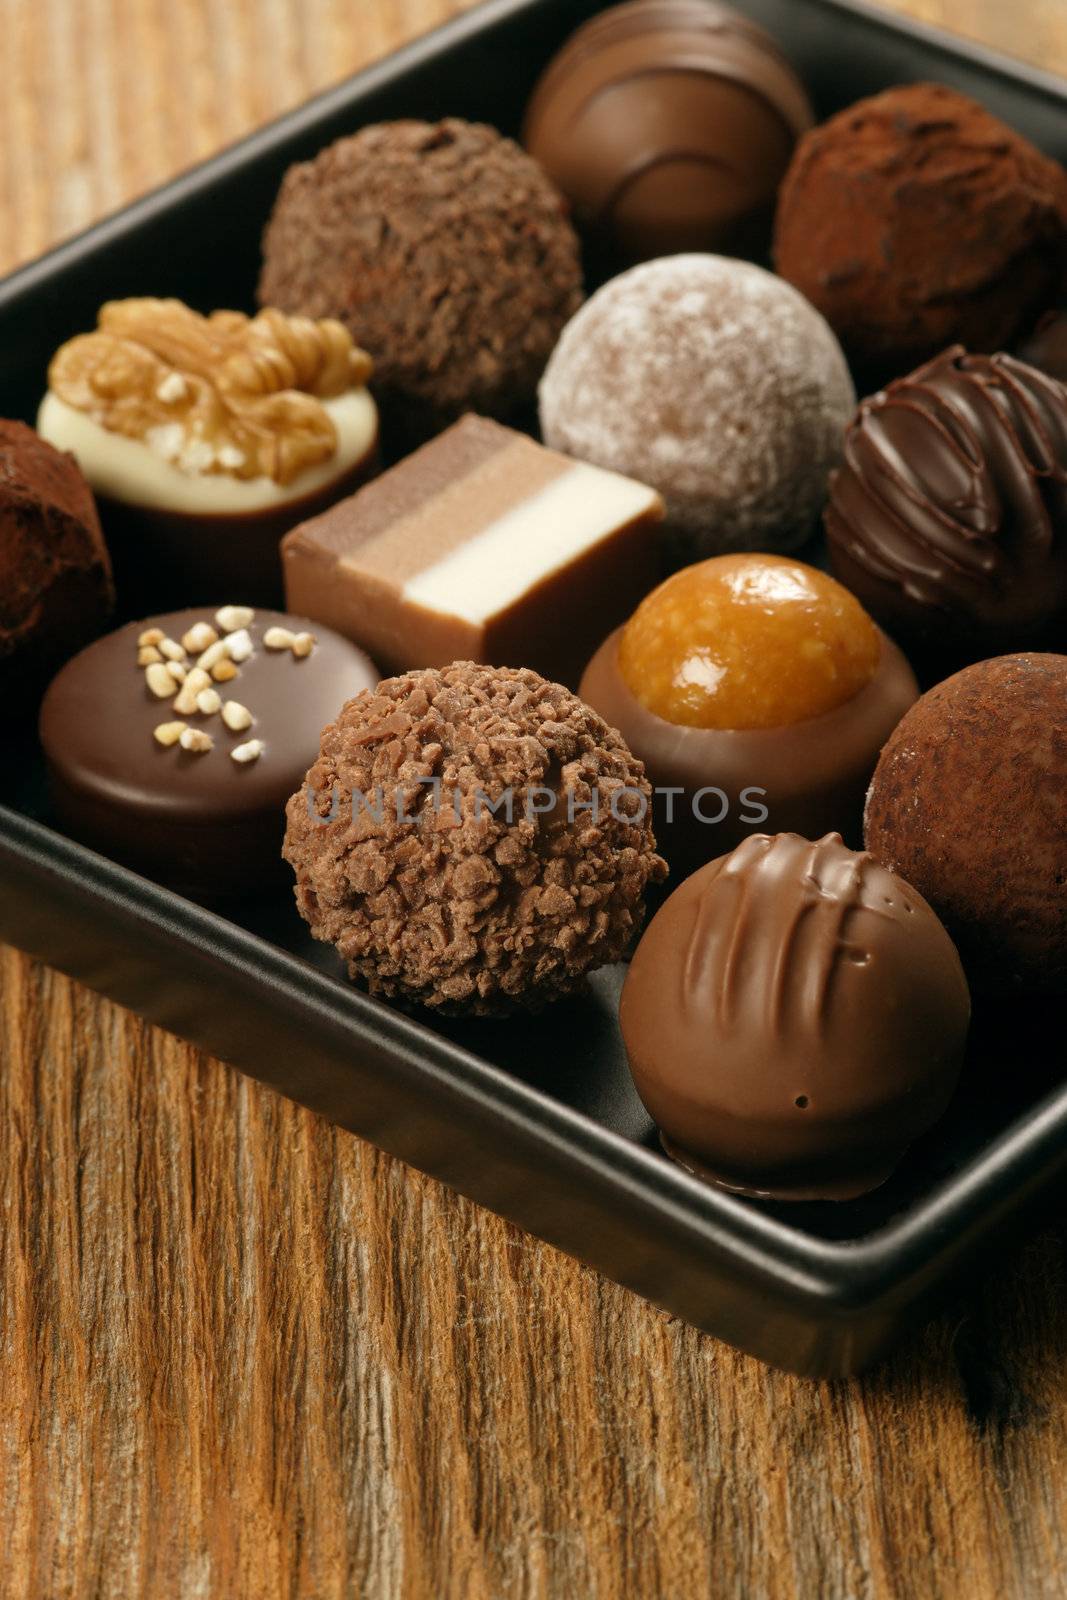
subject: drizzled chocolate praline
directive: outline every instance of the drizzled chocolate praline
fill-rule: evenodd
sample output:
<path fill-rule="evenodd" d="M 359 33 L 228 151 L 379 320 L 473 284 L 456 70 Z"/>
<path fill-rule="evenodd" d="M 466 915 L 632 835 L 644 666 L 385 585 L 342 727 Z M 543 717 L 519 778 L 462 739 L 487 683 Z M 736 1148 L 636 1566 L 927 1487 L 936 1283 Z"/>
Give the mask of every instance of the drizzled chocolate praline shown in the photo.
<path fill-rule="evenodd" d="M 654 919 L 635 953 L 621 997 L 621 1027 L 635 1084 L 670 1154 L 690 1170 L 736 1191 L 783 1199 L 844 1199 L 866 1192 L 885 1180 L 909 1144 L 932 1125 L 945 1109 L 958 1075 L 971 1011 L 967 986 L 953 942 L 927 903 L 909 884 L 832 834 L 815 843 L 789 834 L 750 837 L 731 854 L 705 866 L 677 889 Z"/>
<path fill-rule="evenodd" d="M 847 432 L 844 464 L 833 476 L 825 520 L 834 571 L 899 643 L 935 671 L 1039 641 L 1061 649 L 1067 627 L 1067 387 L 1010 355 L 970 355 L 957 346 L 862 403 Z"/>

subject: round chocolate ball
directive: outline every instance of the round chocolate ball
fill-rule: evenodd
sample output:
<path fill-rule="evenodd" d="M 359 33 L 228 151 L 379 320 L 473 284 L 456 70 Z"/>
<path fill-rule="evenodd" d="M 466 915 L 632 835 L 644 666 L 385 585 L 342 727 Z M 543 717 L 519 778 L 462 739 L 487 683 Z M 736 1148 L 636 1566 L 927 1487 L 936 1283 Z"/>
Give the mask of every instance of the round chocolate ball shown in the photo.
<path fill-rule="evenodd" d="M 633 260 L 691 250 L 720 250 L 730 255 L 765 251 L 775 197 L 797 140 L 814 121 L 804 88 L 768 33 L 735 11 L 712 0 L 628 0 L 583 24 L 554 58 L 534 90 L 525 118 L 523 142 L 571 201 L 577 222 Z"/>
<path fill-rule="evenodd" d="M 3 688 L 1 722 L 27 714 L 52 670 L 104 627 L 115 603 L 111 567 L 91 489 L 73 458 L 52 447 L 22 422 L 0 420 L 0 684 Z"/>
<path fill-rule="evenodd" d="M 847 108 L 802 138 L 780 191 L 775 228 L 775 265 L 829 320 L 854 365 L 866 379 L 881 382 L 925 360 L 955 341 L 984 353 L 1004 348 L 1060 295 L 1067 256 L 1067 172 L 972 99 L 942 85 L 918 83 L 895 87 Z"/>
<path fill-rule="evenodd" d="M 844 464 L 832 477 L 825 519 L 833 569 L 894 638 L 936 675 L 982 656 L 1023 645 L 1067 640 L 1067 387 L 1008 355 L 970 355 L 957 346 L 862 403 L 846 434 Z"/>
<path fill-rule="evenodd" d="M 376 994 L 447 1011 L 489 1014 L 539 1007 L 581 986 L 587 973 L 626 955 L 643 919 L 644 890 L 665 875 L 649 822 L 649 785 L 622 738 L 570 692 L 529 670 L 460 663 L 392 678 L 350 701 L 323 733 L 321 752 L 289 806 L 285 854 L 295 872 L 297 905 L 316 938 L 336 946 L 351 976 Z"/>
<path fill-rule="evenodd" d="M 864 794 L 885 740 L 919 692 L 914 676 L 897 647 L 875 626 L 852 595 L 825 573 L 784 557 L 740 554 L 712 559 L 677 573 L 646 598 L 627 625 L 610 636 L 589 664 L 580 686 L 582 697 L 625 737 L 655 786 L 656 837 L 675 874 L 691 872 L 756 830 L 794 831 L 814 836 L 832 829 L 859 841 Z"/>
<path fill-rule="evenodd" d="M 1020 654 L 973 664 L 927 692 L 902 720 L 882 752 L 866 803 L 866 846 L 878 860 L 909 879 L 938 912 L 955 940 L 975 991 L 1060 994 L 1067 990 L 1067 655 Z"/>
<path fill-rule="evenodd" d="M 681 884 L 653 919 L 633 958 L 620 1000 L 622 1033 L 636 1086 L 670 1154 L 690 1170 L 737 1192 L 784 1200 L 849 1199 L 883 1183 L 910 1144 L 942 1115 L 958 1079 L 970 1016 L 969 992 L 955 947 L 938 918 L 914 888 L 832 834 L 816 843 L 785 833 L 752 837 Z"/>
<path fill-rule="evenodd" d="M 338 318 L 375 361 L 375 387 L 410 433 L 428 432 L 470 410 L 501 417 L 529 399 L 560 330 L 582 300 L 579 246 L 563 199 L 536 162 L 514 143 L 487 126 L 450 118 L 435 124 L 405 121 L 368 126 L 287 171 L 264 236 L 259 303 L 310 316 Z"/>
<path fill-rule="evenodd" d="M 199 900 L 259 895 L 285 882 L 281 855 L 286 803 L 301 784 L 319 743 L 320 731 L 348 698 L 376 682 L 379 674 L 364 653 L 335 633 L 287 614 L 231 606 L 185 610 L 128 625 L 99 640 L 69 662 L 53 681 L 41 707 L 40 729 L 54 810 L 62 826 L 75 837 L 144 874 Z"/>
<path fill-rule="evenodd" d="M 539 387 L 544 441 L 553 448 L 646 482 L 660 492 L 668 506 L 665 533 L 669 557 L 678 563 L 732 550 L 792 548 L 809 536 L 824 503 L 828 473 L 839 457 L 843 432 L 856 398 L 842 353 L 827 324 L 792 287 L 752 264 L 710 255 L 680 255 L 637 266 L 602 287 L 567 325 Z"/>

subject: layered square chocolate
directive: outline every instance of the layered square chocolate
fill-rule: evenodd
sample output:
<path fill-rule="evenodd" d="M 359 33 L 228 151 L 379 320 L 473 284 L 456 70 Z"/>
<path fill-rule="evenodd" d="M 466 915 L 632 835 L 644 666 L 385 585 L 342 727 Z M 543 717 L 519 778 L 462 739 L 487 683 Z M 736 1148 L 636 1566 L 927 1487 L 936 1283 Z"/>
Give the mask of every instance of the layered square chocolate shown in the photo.
<path fill-rule="evenodd" d="M 467 659 L 503 666 L 529 666 L 556 680 L 575 686 L 592 648 L 626 617 L 660 577 L 656 527 L 665 511 L 657 492 L 633 480 L 545 449 L 527 436 L 480 417 L 468 416 L 354 495 L 291 531 L 282 545 L 289 608 L 338 630 L 368 650 L 384 670 L 397 671 Z"/>

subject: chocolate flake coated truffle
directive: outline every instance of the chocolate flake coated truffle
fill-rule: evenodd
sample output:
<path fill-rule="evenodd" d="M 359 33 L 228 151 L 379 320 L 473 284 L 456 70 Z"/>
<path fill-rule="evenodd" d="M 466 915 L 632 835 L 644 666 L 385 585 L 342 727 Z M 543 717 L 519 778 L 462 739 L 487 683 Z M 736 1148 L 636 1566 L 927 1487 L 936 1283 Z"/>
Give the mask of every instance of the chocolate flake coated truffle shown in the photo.
<path fill-rule="evenodd" d="M 1067 173 L 972 99 L 941 85 L 914 84 L 894 88 L 853 105 L 803 137 L 781 189 L 775 228 L 775 260 L 778 271 L 804 293 L 831 322 L 854 365 L 878 381 L 895 376 L 957 341 L 981 353 L 1003 349 L 1060 295 L 1067 258 Z"/>
<path fill-rule="evenodd" d="M 106 624 L 114 603 L 111 567 L 91 490 L 73 458 L 53 448 L 22 422 L 0 420 L 0 680 L 8 690 L 5 699 L 8 710 L 33 696 L 56 665 L 73 655 Z"/>
<path fill-rule="evenodd" d="M 643 920 L 644 889 L 666 875 L 647 819 L 650 791 L 642 769 L 618 735 L 569 691 L 530 672 L 459 663 L 398 676 L 353 699 L 323 732 L 321 754 L 289 806 L 285 854 L 296 874 L 296 901 L 315 938 L 335 945 L 351 976 L 377 995 L 449 1010 L 489 1014 L 540 1006 L 579 987 L 587 972 L 625 956 Z M 589 811 L 595 791 L 599 814 Z"/>
<path fill-rule="evenodd" d="M 1055 993 L 1067 992 L 1067 655 L 1021 654 L 976 663 L 934 687 L 906 714 L 884 748 L 868 796 L 865 824 L 866 846 L 879 861 L 908 878 L 937 911 L 955 939 L 975 991 Z"/>
<path fill-rule="evenodd" d="M 574 204 L 576 217 L 595 236 L 616 244 L 630 260 L 709 248 L 731 254 L 765 253 L 776 192 L 798 138 L 814 120 L 804 88 L 768 33 L 744 16 L 714 0 L 630 0 L 599 15 L 577 30 L 550 64 L 535 89 L 525 116 L 524 142 Z"/>
<path fill-rule="evenodd" d="M 633 477 L 658 490 L 666 502 L 668 553 L 678 564 L 736 550 L 787 550 L 807 539 L 823 506 L 828 472 L 839 457 L 843 430 L 855 404 L 855 394 L 841 350 L 823 318 L 789 285 L 753 264 L 713 255 L 692 254 L 665 258 L 630 269 L 601 288 L 567 325 L 539 387 L 544 442 L 556 450 Z"/>
<path fill-rule="evenodd" d="M 372 125 L 323 149 L 314 159 L 288 169 L 265 234 L 259 303 L 315 317 L 337 317 L 374 359 L 377 389 L 437 421 L 448 421 L 468 409 L 501 416 L 530 397 L 560 330 L 582 300 L 579 247 L 562 198 L 532 157 L 488 126 L 449 119 L 436 124 L 412 121 Z"/>
<path fill-rule="evenodd" d="M 1067 388 L 1009 355 L 974 356 L 956 347 L 862 403 L 846 434 L 844 466 L 833 475 L 825 519 L 834 571 L 893 637 L 928 666 L 947 671 L 977 657 L 1042 641 L 1059 643 L 1067 627 Z"/>
<path fill-rule="evenodd" d="M 683 1165 L 731 1190 L 784 1200 L 847 1199 L 884 1182 L 909 1144 L 942 1115 L 958 1078 L 970 1016 L 968 989 L 956 950 L 941 923 L 914 888 L 832 834 L 815 844 L 794 834 L 755 835 L 685 881 L 658 912 L 636 951 L 621 997 L 621 1027 L 638 1093 L 662 1131 L 664 1147 Z"/>

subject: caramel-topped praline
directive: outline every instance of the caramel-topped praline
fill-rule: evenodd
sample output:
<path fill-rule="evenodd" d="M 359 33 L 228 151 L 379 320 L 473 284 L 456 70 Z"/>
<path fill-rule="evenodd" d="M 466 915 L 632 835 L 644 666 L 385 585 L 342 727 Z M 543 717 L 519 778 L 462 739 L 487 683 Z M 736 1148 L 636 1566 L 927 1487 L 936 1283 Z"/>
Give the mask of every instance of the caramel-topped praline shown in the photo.
<path fill-rule="evenodd" d="M 781 727 L 834 710 L 861 690 L 875 675 L 881 652 L 878 631 L 855 598 L 831 577 L 801 563 L 770 555 L 738 554 L 714 558 L 681 570 L 646 598 L 624 629 L 619 646 L 619 668 L 631 692 L 648 709 L 672 724 L 704 728 L 745 729 Z"/>
<path fill-rule="evenodd" d="M 969 993 L 956 949 L 936 915 L 914 888 L 865 854 L 848 850 L 834 833 L 817 842 L 786 834 L 756 835 L 688 879 L 662 907 L 637 948 L 621 997 L 621 1027 L 635 1083 L 669 1153 L 694 1172 L 739 1192 L 782 1199 L 847 1199 L 884 1182 L 909 1144 L 936 1121 L 948 1103 L 960 1070 L 970 1015 Z"/>
<path fill-rule="evenodd" d="M 653 781 L 657 841 L 677 878 L 731 849 L 754 830 L 794 831 L 813 837 L 833 829 L 860 843 L 863 798 L 883 744 L 919 692 L 905 657 L 840 586 L 819 572 L 787 559 L 753 555 L 716 558 L 679 574 L 648 597 L 627 627 L 608 637 L 586 668 L 579 692 L 625 739 Z"/>

